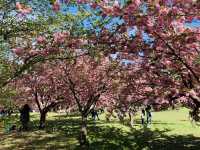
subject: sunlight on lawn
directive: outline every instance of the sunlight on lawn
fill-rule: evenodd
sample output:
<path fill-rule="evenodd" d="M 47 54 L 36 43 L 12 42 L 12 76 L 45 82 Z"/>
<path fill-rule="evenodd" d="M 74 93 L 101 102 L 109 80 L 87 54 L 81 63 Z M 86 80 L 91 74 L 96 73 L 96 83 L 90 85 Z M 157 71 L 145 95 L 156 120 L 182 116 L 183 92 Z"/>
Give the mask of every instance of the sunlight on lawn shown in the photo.
<path fill-rule="evenodd" d="M 153 112 L 153 124 L 148 128 L 143 128 L 140 124 L 139 113 L 136 118 L 136 123 L 134 128 L 130 128 L 126 123 L 123 125 L 119 123 L 116 119 L 112 119 L 111 122 L 106 122 L 104 119 L 104 114 L 100 116 L 101 120 L 96 122 L 96 126 L 95 128 L 94 123 L 90 120 L 88 124 L 89 134 L 90 149 L 107 149 L 105 150 L 115 149 L 119 150 L 124 149 L 126 150 L 133 149 L 139 150 L 160 149 L 164 144 L 166 149 L 173 149 L 175 145 L 175 147 L 183 149 L 192 149 L 197 148 L 200 144 L 200 127 L 192 125 L 188 118 L 188 109 L 183 109 L 179 110 L 175 110 L 159 112 Z M 37 113 L 31 113 L 32 123 L 32 128 L 30 132 L 3 133 L 3 130 L 1 126 L 1 137 L 0 148 L 1 150 L 20 149 L 25 149 L 23 150 L 31 149 L 35 149 L 39 150 L 46 149 L 79 149 L 77 140 L 79 128 L 80 121 L 80 117 L 67 116 L 59 114 L 53 113 L 48 114 L 47 128 L 42 131 L 37 130 L 37 126 L 39 117 Z M 15 117 L 13 122 L 15 122 L 17 118 Z"/>

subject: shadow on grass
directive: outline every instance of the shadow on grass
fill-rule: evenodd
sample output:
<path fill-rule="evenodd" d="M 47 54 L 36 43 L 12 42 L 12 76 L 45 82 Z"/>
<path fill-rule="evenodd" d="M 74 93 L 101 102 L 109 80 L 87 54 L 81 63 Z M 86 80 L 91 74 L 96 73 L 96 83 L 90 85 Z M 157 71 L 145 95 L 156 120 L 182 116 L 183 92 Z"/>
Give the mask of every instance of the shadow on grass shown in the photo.
<path fill-rule="evenodd" d="M 86 150 L 144 150 L 142 149 L 149 150 L 200 150 L 200 138 L 189 135 L 184 136 L 178 135 L 167 135 L 167 133 L 171 131 L 167 129 L 163 130 L 156 130 L 152 131 L 148 128 L 138 129 L 131 129 L 129 132 L 122 129 L 113 127 L 107 126 L 108 122 L 104 121 L 98 121 L 95 127 L 93 121 L 89 120 L 88 123 L 88 137 L 90 145 Z M 4 148 L 5 150 L 10 149 L 15 149 L 21 146 L 24 150 L 44 149 L 55 150 L 59 149 L 68 150 L 83 150 L 78 145 L 77 139 L 80 127 L 81 122 L 80 118 L 66 117 L 59 117 L 59 120 L 56 116 L 54 120 L 48 120 L 46 128 L 44 131 L 38 131 L 37 129 L 38 119 L 32 122 L 33 126 L 32 130 L 26 133 L 13 134 L 7 135 L 2 135 L 3 137 L 2 141 L 6 141 L 8 139 L 13 140 L 12 144 L 6 148 Z M 21 143 L 14 142 L 18 140 L 19 142 L 21 139 Z M 0 142 L 2 146 L 2 144 L 7 144 Z M 115 122 L 113 121 L 111 124 Z"/>
<path fill-rule="evenodd" d="M 155 150 L 186 150 L 198 150 L 200 147 L 200 138 L 195 137 L 191 135 L 183 136 L 179 136 L 177 135 L 169 136 L 165 134 L 170 131 L 169 130 L 165 130 L 159 131 L 161 130 L 151 131 L 150 129 L 146 128 L 139 130 L 134 130 L 134 129 L 130 132 L 124 132 L 120 129 L 115 128 L 103 127 L 104 128 L 99 128 L 95 131 L 91 131 L 90 134 L 90 138 L 91 140 L 89 149 L 93 150 L 94 149 L 102 149 L 111 150 L 109 149 L 121 150 L 125 149 L 130 150 L 140 150 L 144 149 Z"/>

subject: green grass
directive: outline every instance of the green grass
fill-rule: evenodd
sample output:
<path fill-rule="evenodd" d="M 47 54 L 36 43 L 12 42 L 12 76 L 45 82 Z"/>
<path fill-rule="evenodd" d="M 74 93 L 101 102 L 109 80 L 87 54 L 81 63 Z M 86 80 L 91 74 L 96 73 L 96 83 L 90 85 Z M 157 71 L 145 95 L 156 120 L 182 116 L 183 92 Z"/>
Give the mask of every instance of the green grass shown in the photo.
<path fill-rule="evenodd" d="M 136 123 L 133 129 L 127 125 L 123 125 L 113 118 L 111 122 L 106 122 L 104 119 L 104 115 L 100 116 L 101 120 L 97 122 L 95 129 L 94 124 L 90 119 L 88 125 L 88 137 L 90 145 L 88 149 L 95 150 L 200 150 L 200 127 L 193 124 L 189 121 L 188 116 L 188 109 L 181 109 L 179 110 L 174 110 L 158 112 L 153 113 L 153 123 L 150 128 L 144 128 L 140 125 L 139 114 L 136 118 Z M 47 119 L 47 128 L 44 130 L 37 130 L 38 118 L 38 114 L 32 113 L 31 116 L 31 124 L 32 128 L 30 132 L 26 132 L 4 133 L 3 125 L 2 120 L 0 126 L 0 150 L 46 150 L 44 149 L 51 150 L 77 150 L 81 149 L 78 144 L 77 140 L 80 124 L 80 118 L 76 116 L 69 116 L 61 115 L 54 113 L 49 113 Z M 7 118 L 7 122 L 14 123 L 18 120 L 18 116 L 12 116 L 12 118 Z"/>

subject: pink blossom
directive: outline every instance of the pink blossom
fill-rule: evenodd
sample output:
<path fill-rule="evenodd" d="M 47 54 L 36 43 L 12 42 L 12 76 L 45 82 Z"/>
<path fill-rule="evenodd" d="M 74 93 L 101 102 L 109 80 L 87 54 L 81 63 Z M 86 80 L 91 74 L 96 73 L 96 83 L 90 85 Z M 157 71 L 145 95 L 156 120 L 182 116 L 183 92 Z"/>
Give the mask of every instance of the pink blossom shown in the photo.
<path fill-rule="evenodd" d="M 70 32 L 69 31 L 65 31 L 63 32 L 62 32 L 65 37 L 66 37 L 70 36 Z"/>
<path fill-rule="evenodd" d="M 193 18 L 193 16 L 189 16 L 188 18 L 187 16 L 187 21 L 192 22 Z"/>
<path fill-rule="evenodd" d="M 44 36 L 40 36 L 36 39 L 38 44 L 42 44 L 46 42 L 46 38 Z"/>
<path fill-rule="evenodd" d="M 90 4 L 91 8 L 96 9 L 98 5 L 96 4 L 98 3 L 92 3 Z"/>
<path fill-rule="evenodd" d="M 197 41 L 200 41 L 200 33 L 197 33 L 196 38 Z"/>
<path fill-rule="evenodd" d="M 118 0 L 115 0 L 113 6 L 114 7 L 115 7 L 119 8 L 120 6 Z"/>
<path fill-rule="evenodd" d="M 21 6 L 20 2 L 16 2 L 16 9 L 18 10 L 22 9 L 22 4 Z"/>
<path fill-rule="evenodd" d="M 184 23 L 186 19 L 185 16 L 181 16 L 179 20 L 181 23 Z"/>
<path fill-rule="evenodd" d="M 30 87 L 26 87 L 25 90 L 25 92 L 30 92 L 32 89 Z"/>
<path fill-rule="evenodd" d="M 28 14 L 32 12 L 32 8 L 28 7 L 23 6 L 25 5 L 20 4 L 20 2 L 16 2 L 16 9 L 20 12 L 24 14 Z"/>
<path fill-rule="evenodd" d="M 110 6 L 107 6 L 103 8 L 105 14 L 108 15 L 112 14 L 113 10 L 114 9 Z"/>
<path fill-rule="evenodd" d="M 12 52 L 19 56 L 20 55 L 23 53 L 23 48 L 18 47 L 13 49 L 12 48 Z"/>
<path fill-rule="evenodd" d="M 65 32 L 61 33 L 62 32 L 57 32 L 53 34 L 54 41 L 59 44 L 65 43 L 64 42 L 67 37 L 69 32 Z"/>
<path fill-rule="evenodd" d="M 144 90 L 144 92 L 152 92 L 154 90 L 150 87 L 145 87 Z"/>
<path fill-rule="evenodd" d="M 133 1 L 137 8 L 138 7 L 141 5 L 141 0 L 133 0 Z"/>
<path fill-rule="evenodd" d="M 58 12 L 60 9 L 60 5 L 56 0 L 52 7 L 53 11 Z"/>
<path fill-rule="evenodd" d="M 38 51 L 36 50 L 30 50 L 29 53 L 31 56 L 37 55 L 38 53 Z"/>
<path fill-rule="evenodd" d="M 48 53 L 54 53 L 58 51 L 59 49 L 54 47 L 50 47 L 46 50 L 48 50 Z"/>
<path fill-rule="evenodd" d="M 165 15 L 166 16 L 168 14 L 169 10 L 168 8 L 164 7 L 160 9 L 160 15 Z"/>
<path fill-rule="evenodd" d="M 187 44 L 187 47 L 190 48 L 194 48 L 194 49 L 198 48 L 198 44 L 197 43 L 193 43 L 191 44 Z"/>
<path fill-rule="evenodd" d="M 77 0 L 78 5 L 79 4 L 86 3 L 86 0 Z"/>
<path fill-rule="evenodd" d="M 173 26 L 175 31 L 179 33 L 180 33 L 184 32 L 185 28 L 184 25 L 185 24 L 179 21 L 173 21 L 172 23 L 172 27 Z"/>
<path fill-rule="evenodd" d="M 160 4 L 159 3 L 155 3 L 157 4 L 155 5 L 158 10 L 160 10 Z"/>
<path fill-rule="evenodd" d="M 32 12 L 32 8 L 27 8 L 20 11 L 23 12 L 21 13 L 28 14 Z"/>
<path fill-rule="evenodd" d="M 87 45 L 88 44 L 88 40 L 83 39 L 79 39 L 78 41 L 79 45 Z"/>
<path fill-rule="evenodd" d="M 104 0 L 102 1 L 106 4 L 108 4 L 108 0 Z"/>
<path fill-rule="evenodd" d="M 179 11 L 177 7 L 173 7 L 172 10 L 173 15 L 174 14 L 178 14 Z"/>
<path fill-rule="evenodd" d="M 153 27 L 154 26 L 153 19 L 154 18 L 148 17 L 147 22 L 147 26 L 149 27 Z"/>

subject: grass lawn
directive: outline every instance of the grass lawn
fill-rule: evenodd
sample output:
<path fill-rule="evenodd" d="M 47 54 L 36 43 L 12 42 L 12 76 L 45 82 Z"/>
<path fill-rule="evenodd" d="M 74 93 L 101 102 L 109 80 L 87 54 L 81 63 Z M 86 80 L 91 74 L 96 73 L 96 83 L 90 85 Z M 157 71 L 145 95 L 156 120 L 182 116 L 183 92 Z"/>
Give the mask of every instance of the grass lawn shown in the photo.
<path fill-rule="evenodd" d="M 184 108 L 183 109 L 158 112 L 153 112 L 153 124 L 148 128 L 144 128 L 140 126 L 139 114 L 136 119 L 136 123 L 134 128 L 132 128 L 127 125 L 121 125 L 115 118 L 110 122 L 106 122 L 104 119 L 104 115 L 99 116 L 101 120 L 96 123 L 96 128 L 93 121 L 89 120 L 88 127 L 88 136 L 90 144 L 89 149 L 94 150 L 200 150 L 200 126 L 197 126 L 191 123 L 188 118 L 188 110 Z M 76 116 L 69 116 L 61 115 L 54 113 L 49 113 L 47 119 L 47 129 L 39 131 L 36 126 L 37 126 L 39 117 L 38 114 L 32 113 L 31 116 L 31 124 L 32 128 L 31 131 L 27 132 L 5 133 L 3 127 L 3 122 L 1 119 L 0 128 L 0 150 L 60 150 L 64 149 L 69 150 L 80 150 L 77 139 L 80 125 L 80 118 Z M 12 116 L 12 119 L 8 117 L 7 122 L 14 123 L 18 120 L 18 116 Z"/>

